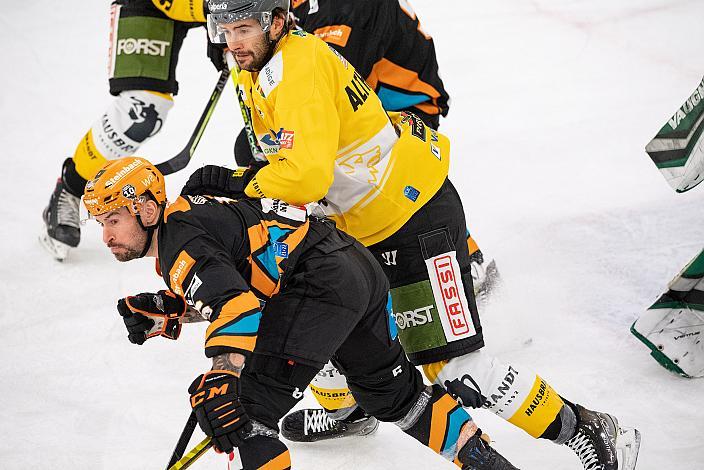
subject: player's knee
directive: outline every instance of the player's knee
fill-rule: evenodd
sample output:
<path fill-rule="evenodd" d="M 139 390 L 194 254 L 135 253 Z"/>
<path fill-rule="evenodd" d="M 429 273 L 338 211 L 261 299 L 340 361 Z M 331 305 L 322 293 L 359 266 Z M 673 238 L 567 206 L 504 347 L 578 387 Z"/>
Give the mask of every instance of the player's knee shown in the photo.
<path fill-rule="evenodd" d="M 167 94 L 141 90 L 130 90 L 121 92 L 112 102 L 106 111 L 92 127 L 79 144 L 74 154 L 74 161 L 78 172 L 83 178 L 90 179 L 105 164 L 106 160 L 115 159 L 134 154 L 141 145 L 160 131 L 173 104 L 173 98 Z"/>
<path fill-rule="evenodd" d="M 255 353 L 249 358 L 241 376 L 240 387 L 241 385 L 240 397 L 242 404 L 250 417 L 274 429 L 278 429 L 278 421 L 303 398 L 305 388 L 311 381 L 320 368 L 297 363 L 293 361 L 277 357 L 258 354 Z"/>
<path fill-rule="evenodd" d="M 406 415 L 415 402 L 424 387 L 421 375 L 415 367 L 409 363 L 399 347 L 400 354 L 394 362 L 388 366 L 379 370 L 373 374 L 357 377 L 347 376 L 349 387 L 361 408 L 381 421 L 394 422 Z"/>

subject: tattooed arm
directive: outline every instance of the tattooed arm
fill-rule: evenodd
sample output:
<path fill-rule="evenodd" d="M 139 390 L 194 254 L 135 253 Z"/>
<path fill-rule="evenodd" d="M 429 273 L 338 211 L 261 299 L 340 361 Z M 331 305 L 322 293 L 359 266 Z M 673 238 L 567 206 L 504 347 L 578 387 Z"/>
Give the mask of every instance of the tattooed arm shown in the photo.
<path fill-rule="evenodd" d="M 199 312 L 189 306 L 185 311 L 184 315 L 179 319 L 182 324 L 189 323 L 194 323 L 206 321 L 206 319 L 201 316 Z"/>
<path fill-rule="evenodd" d="M 239 376 L 243 369 L 245 361 L 245 356 L 238 353 L 226 353 L 213 357 L 213 370 L 225 370 L 235 372 Z"/>

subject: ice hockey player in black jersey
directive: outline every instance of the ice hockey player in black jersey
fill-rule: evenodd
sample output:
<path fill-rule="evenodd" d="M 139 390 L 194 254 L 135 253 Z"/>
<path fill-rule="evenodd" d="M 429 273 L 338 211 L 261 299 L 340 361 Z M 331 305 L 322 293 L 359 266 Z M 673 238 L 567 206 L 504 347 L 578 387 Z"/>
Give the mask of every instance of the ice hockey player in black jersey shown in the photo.
<path fill-rule="evenodd" d="M 449 96 L 440 77 L 433 38 L 424 31 L 414 10 L 407 1 L 391 0 L 292 0 L 291 5 L 297 26 L 321 38 L 341 53 L 365 79 L 379 97 L 385 109 L 391 111 L 411 111 L 431 127 L 437 130 L 441 116 L 446 116 L 449 110 Z"/>
<path fill-rule="evenodd" d="M 208 166 L 195 171 L 183 191 L 189 194 L 213 194 L 281 199 L 296 204 L 320 203 L 320 209 L 338 223 L 339 228 L 354 236 L 372 252 L 390 281 L 391 307 L 403 348 L 413 364 L 421 366 L 429 382 L 443 386 L 466 407 L 487 409 L 535 437 L 570 446 L 588 470 L 633 470 L 638 452 L 638 431 L 620 426 L 612 415 L 586 409 L 563 398 L 546 380 L 530 369 L 505 362 L 483 351 L 483 333 L 475 304 L 467 253 L 465 217 L 460 197 L 447 176 L 450 157 L 449 140 L 409 113 L 386 112 L 371 88 L 365 86 L 352 64 L 314 35 L 288 30 L 286 0 L 252 3 L 245 0 L 221 0 L 219 15 L 208 15 L 209 30 L 220 33 L 210 39 L 225 40 L 242 70 L 238 82 L 258 140 L 269 163 L 257 171 Z"/>
<path fill-rule="evenodd" d="M 409 363 L 397 339 L 391 336 L 387 304 L 389 283 L 374 257 L 357 241 L 337 229 L 328 219 L 308 218 L 306 210 L 271 199 L 237 200 L 207 196 L 184 196 L 167 205 L 163 175 L 150 163 L 140 157 L 127 157 L 107 163 L 85 187 L 84 204 L 103 228 L 103 240 L 120 262 L 147 256 L 154 257 L 168 289 L 154 293 L 144 293 L 118 300 L 118 310 L 127 328 L 129 341 L 138 344 L 158 335 L 177 340 L 182 323 L 199 319 L 210 321 L 205 340 L 205 355 L 213 359 L 213 369 L 197 376 L 188 390 L 201 429 L 212 438 L 217 451 L 235 451 L 236 461 L 245 468 L 288 469 L 292 465 L 286 445 L 278 439 L 278 422 L 302 397 L 304 388 L 330 358 L 347 375 L 350 389 L 363 408 L 382 421 L 393 422 L 414 438 L 464 469 L 514 469 L 486 441 L 465 410 L 438 385 L 424 386 L 421 374 Z"/>

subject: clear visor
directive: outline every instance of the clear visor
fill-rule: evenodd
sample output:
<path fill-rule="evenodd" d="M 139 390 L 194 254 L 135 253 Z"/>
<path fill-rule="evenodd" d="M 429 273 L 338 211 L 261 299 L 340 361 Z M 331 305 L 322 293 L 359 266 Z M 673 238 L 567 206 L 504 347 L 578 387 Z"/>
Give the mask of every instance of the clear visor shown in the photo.
<path fill-rule="evenodd" d="M 272 16 L 270 12 L 261 12 L 231 13 L 228 12 L 224 13 L 212 13 L 207 15 L 207 28 L 210 41 L 215 44 L 225 44 L 229 41 L 234 42 L 243 40 L 266 33 L 270 29 Z"/>

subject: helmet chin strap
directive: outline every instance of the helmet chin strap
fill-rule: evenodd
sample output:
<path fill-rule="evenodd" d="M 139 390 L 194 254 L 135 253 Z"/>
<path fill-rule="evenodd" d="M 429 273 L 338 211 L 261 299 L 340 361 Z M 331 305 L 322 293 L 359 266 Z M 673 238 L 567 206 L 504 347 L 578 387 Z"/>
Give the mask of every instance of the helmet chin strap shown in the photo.
<path fill-rule="evenodd" d="M 158 219 L 154 225 L 149 226 L 145 226 L 142 221 L 141 217 L 138 213 L 136 216 L 137 221 L 139 225 L 147 234 L 147 239 L 145 245 L 138 258 L 142 258 L 146 255 L 150 248 L 152 243 L 154 231 L 161 223 L 163 219 L 163 210 L 161 210 Z"/>

